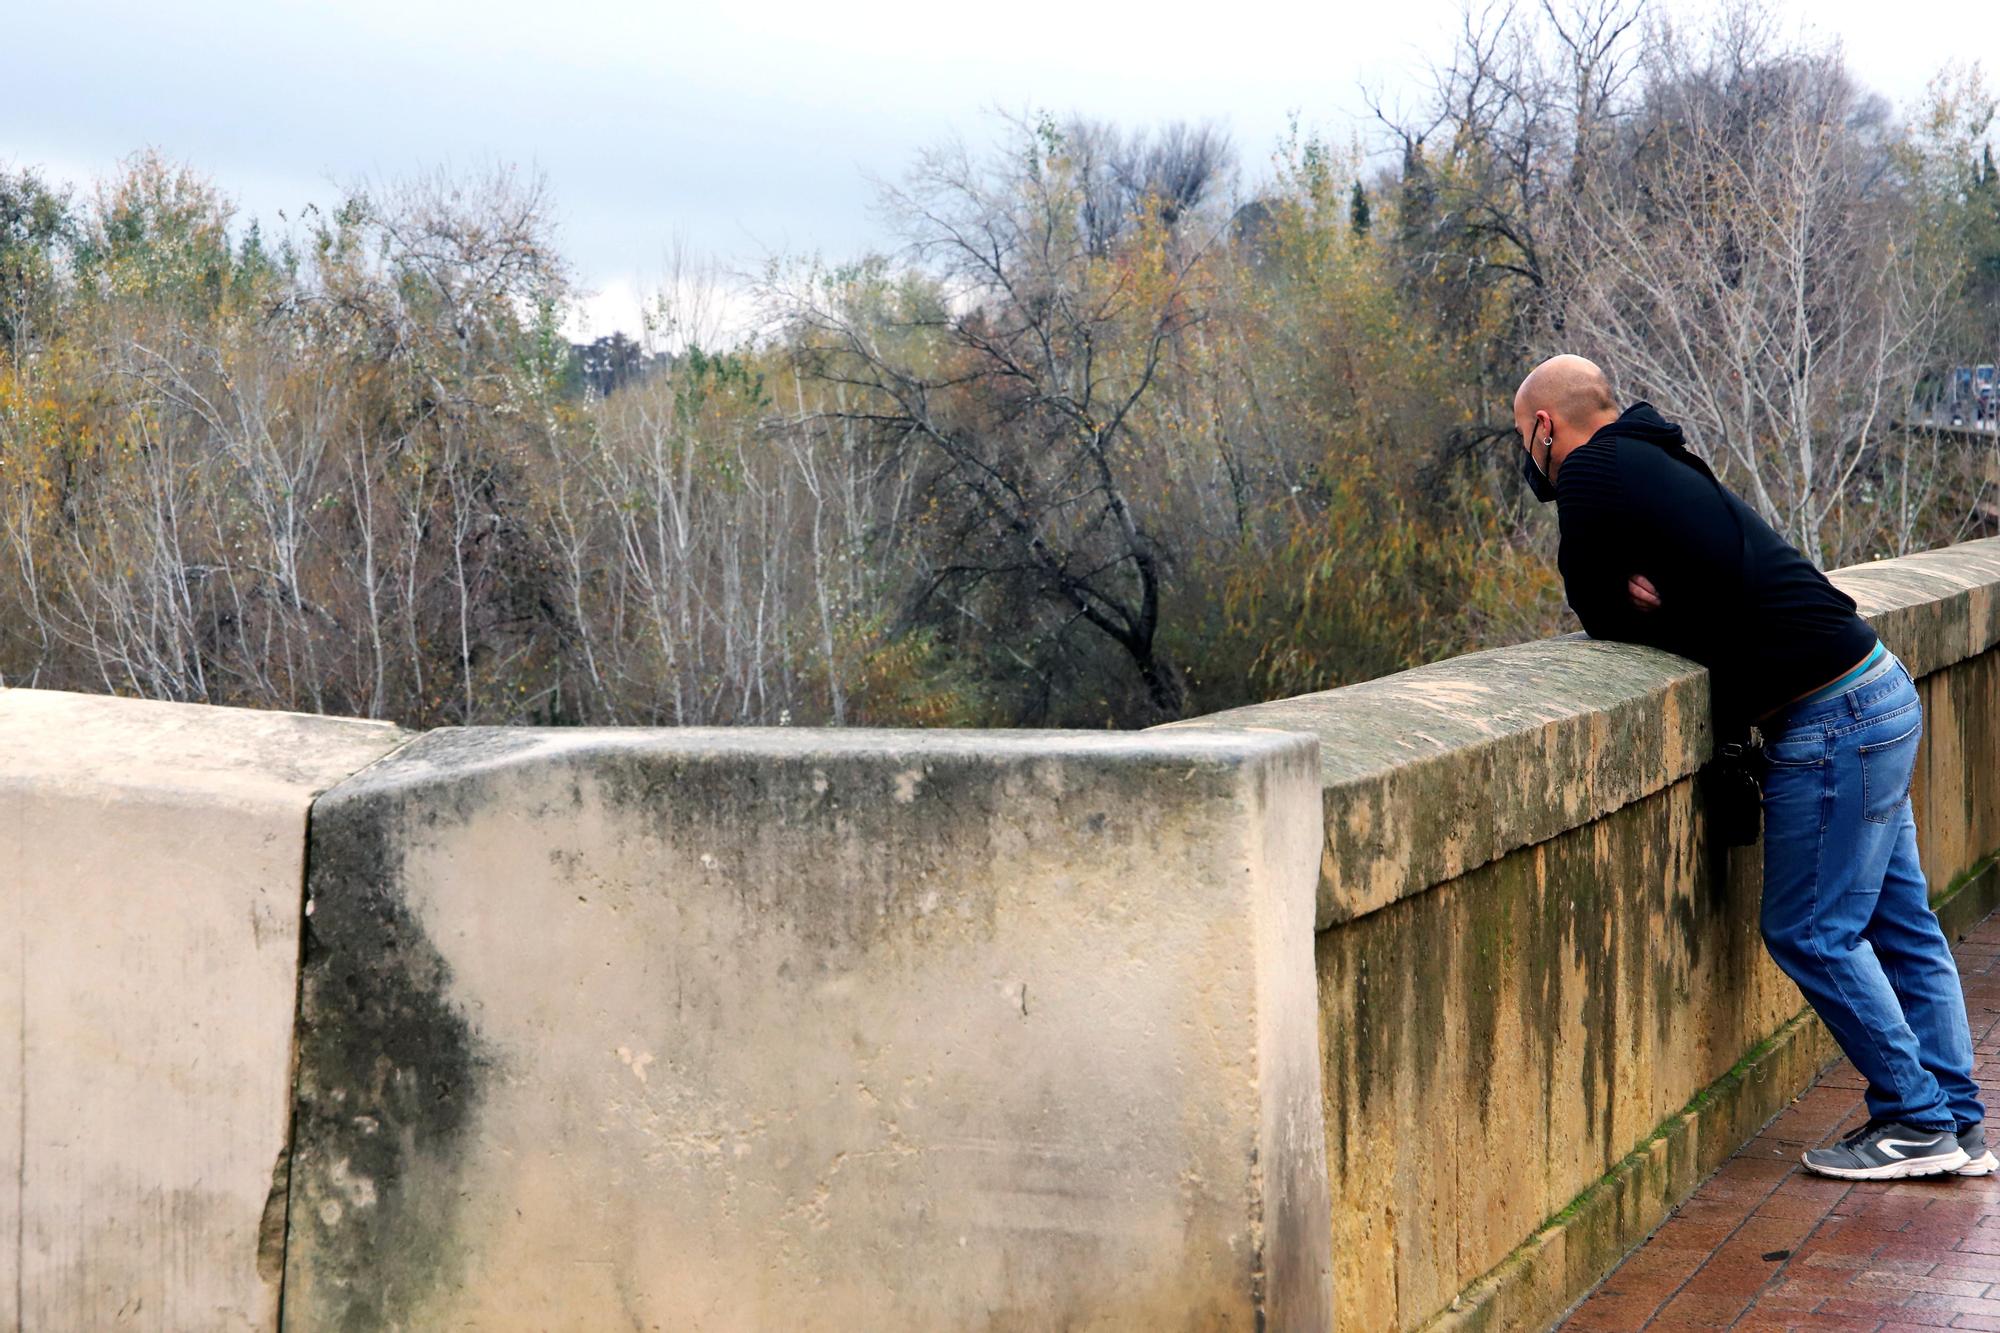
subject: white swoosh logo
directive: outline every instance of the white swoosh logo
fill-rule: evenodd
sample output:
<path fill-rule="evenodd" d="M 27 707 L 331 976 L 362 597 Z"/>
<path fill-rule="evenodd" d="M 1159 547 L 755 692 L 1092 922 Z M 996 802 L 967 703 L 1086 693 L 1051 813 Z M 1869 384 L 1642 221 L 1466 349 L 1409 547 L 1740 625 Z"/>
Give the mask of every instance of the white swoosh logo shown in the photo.
<path fill-rule="evenodd" d="M 1898 1147 L 1930 1148 L 1936 1146 L 1937 1140 L 1910 1141 L 1883 1139 L 1875 1145 L 1883 1151 L 1898 1159 L 1902 1159 L 1906 1155 L 1894 1150 Z"/>

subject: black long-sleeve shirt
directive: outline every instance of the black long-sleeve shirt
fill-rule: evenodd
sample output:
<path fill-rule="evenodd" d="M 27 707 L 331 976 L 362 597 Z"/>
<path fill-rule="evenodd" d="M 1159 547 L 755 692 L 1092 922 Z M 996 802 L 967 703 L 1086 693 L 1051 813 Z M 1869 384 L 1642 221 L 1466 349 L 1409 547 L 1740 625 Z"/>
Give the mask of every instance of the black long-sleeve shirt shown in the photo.
<path fill-rule="evenodd" d="M 1686 450 L 1681 429 L 1640 401 L 1563 458 L 1556 479 L 1561 538 L 1559 564 L 1568 600 L 1591 637 L 1644 643 L 1694 659 L 1711 669 L 1717 726 L 1731 732 L 1845 672 L 1871 651 L 1877 635 L 1856 612 L 1856 604 Z M 1645 575 L 1658 590 L 1661 605 L 1648 613 L 1631 605 L 1627 584 L 1633 574 Z"/>

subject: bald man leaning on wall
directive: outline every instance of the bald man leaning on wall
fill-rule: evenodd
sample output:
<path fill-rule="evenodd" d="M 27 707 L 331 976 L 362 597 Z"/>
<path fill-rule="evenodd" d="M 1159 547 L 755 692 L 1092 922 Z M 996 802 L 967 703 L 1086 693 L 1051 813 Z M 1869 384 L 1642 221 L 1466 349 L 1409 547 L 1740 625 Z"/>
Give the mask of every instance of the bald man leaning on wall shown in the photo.
<path fill-rule="evenodd" d="M 1837 1145 L 1804 1153 L 1809 1170 L 1847 1179 L 1990 1174 L 2000 1162 L 1987 1150 L 1962 987 L 1945 937 L 1929 905 L 1909 793 L 1922 726 L 1922 708 L 1909 674 L 1844 595 L 1687 449 L 1682 429 L 1642 400 L 1620 412 L 1604 371 L 1581 356 L 1563 355 L 1538 364 L 1517 390 L 1512 414 L 1524 448 L 1523 473 L 1538 501 L 1558 503 L 1561 571 L 1568 601 L 1592 637 L 1649 644 L 1699 661 L 1710 669 L 1718 736 L 1747 738 L 1747 753 L 1761 753 L 1764 878 L 1760 923 L 1766 946 L 1868 1080 L 1869 1121 Z"/>

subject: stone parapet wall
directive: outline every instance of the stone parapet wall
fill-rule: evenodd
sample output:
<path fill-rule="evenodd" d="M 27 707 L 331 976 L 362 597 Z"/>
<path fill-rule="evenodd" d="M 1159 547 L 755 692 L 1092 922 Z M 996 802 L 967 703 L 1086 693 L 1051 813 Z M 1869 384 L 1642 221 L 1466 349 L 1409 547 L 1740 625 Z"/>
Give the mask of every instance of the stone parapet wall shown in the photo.
<path fill-rule="evenodd" d="M 1711 843 L 1698 773 L 1711 751 L 1706 673 L 1679 658 L 1575 637 L 1468 656 L 1370 683 L 1136 733 L 452 729 L 419 736 L 368 723 L 0 689 L 0 1327 L 437 1327 L 1386 1329 L 1543 1327 L 1809 1078 L 1832 1048 L 1757 938 L 1758 852 Z M 1928 722 L 1913 793 L 1939 912 L 1962 926 L 2000 899 L 2000 540 L 1837 573 L 1918 677 Z"/>
<path fill-rule="evenodd" d="M 1711 753 L 1706 672 L 1666 653 L 1577 637 L 1471 655 L 1360 685 L 1174 724 L 1297 731 L 1320 739 L 1324 821 L 1317 945 L 1339 1328 L 1410 1329 L 1433 1323 L 1532 1328 L 1546 1323 L 1660 1220 L 1668 1208 L 1808 1078 L 1833 1048 L 1764 951 L 1757 928 L 1760 849 L 1724 850 L 1707 838 L 1698 770 Z M 1927 725 L 1913 794 L 1934 901 L 1964 888 L 1953 919 L 1978 917 L 2000 891 L 1988 869 L 2000 828 L 2000 541 L 1981 541 L 1834 574 L 1917 678 Z"/>
<path fill-rule="evenodd" d="M 1312 924 L 1318 841 L 1317 747 L 1309 738 L 1216 731 L 1192 734 L 446 730 L 416 738 L 369 724 L 8 690 L 0 702 L 0 1063 L 0 1325 L 39 1328 L 898 1329 L 1092 1327 L 1325 1328 L 1332 1317 Z"/>

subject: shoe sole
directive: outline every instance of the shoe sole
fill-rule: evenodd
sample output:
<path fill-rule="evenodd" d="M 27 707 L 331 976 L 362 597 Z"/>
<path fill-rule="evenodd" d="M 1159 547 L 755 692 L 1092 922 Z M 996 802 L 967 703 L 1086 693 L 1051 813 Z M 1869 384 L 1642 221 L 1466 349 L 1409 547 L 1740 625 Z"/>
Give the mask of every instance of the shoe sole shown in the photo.
<path fill-rule="evenodd" d="M 1920 1177 L 1957 1171 L 1973 1160 L 1961 1149 L 1954 1148 L 1950 1154 L 1893 1162 L 1876 1167 L 1844 1168 L 1821 1165 L 1802 1155 L 1801 1161 L 1810 1172 L 1835 1178 L 1861 1180 L 1881 1180 Z"/>
<path fill-rule="evenodd" d="M 1966 1164 L 1955 1169 L 1954 1173 L 1961 1176 L 1976 1177 L 1990 1174 L 2000 1167 L 2000 1158 L 1996 1158 L 1995 1154 L 1989 1150 L 1977 1158 L 1970 1158 Z"/>

